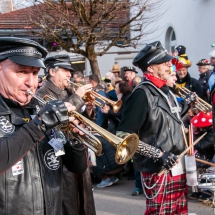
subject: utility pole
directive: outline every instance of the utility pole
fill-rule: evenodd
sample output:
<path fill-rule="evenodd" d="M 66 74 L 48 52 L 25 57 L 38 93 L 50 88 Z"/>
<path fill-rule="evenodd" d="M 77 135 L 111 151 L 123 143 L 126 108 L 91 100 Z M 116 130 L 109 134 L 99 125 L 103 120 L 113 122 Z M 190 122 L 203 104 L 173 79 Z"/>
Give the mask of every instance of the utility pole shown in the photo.
<path fill-rule="evenodd" d="M 11 11 L 15 10 L 14 9 L 13 0 L 11 0 Z"/>

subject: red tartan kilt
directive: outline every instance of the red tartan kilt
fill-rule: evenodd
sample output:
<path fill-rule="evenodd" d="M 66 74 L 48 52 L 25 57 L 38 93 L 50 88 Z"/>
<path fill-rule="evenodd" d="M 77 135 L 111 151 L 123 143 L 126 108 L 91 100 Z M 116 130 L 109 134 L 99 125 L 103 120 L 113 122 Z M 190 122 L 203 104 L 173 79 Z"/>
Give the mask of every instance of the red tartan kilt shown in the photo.
<path fill-rule="evenodd" d="M 188 189 L 186 183 L 186 174 L 179 175 L 177 176 L 172 176 L 169 172 L 167 175 L 167 182 L 165 186 L 165 180 L 157 197 L 151 200 L 147 199 L 146 200 L 146 210 L 144 214 L 145 215 L 159 215 L 157 214 L 164 215 L 187 215 L 188 212 L 187 207 L 187 197 Z M 154 196 L 160 188 L 164 175 L 162 175 L 159 180 L 159 176 L 157 174 L 149 173 L 142 172 L 142 178 L 145 182 L 148 187 L 150 187 L 155 184 L 155 183 L 158 179 L 158 181 L 157 185 L 152 189 L 149 189 L 145 188 L 146 192 L 146 194 L 150 197 Z"/>

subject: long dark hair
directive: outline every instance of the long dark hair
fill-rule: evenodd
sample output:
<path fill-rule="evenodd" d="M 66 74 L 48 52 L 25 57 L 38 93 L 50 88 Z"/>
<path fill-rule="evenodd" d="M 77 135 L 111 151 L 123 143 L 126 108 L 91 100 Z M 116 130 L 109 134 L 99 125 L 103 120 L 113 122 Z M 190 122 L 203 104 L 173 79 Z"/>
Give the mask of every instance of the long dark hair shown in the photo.
<path fill-rule="evenodd" d="M 121 94 L 122 93 L 123 95 L 130 94 L 131 93 L 133 89 L 132 88 L 128 83 L 129 82 L 123 81 L 119 81 L 121 82 L 116 82 L 116 84 L 119 84 L 119 89 Z"/>

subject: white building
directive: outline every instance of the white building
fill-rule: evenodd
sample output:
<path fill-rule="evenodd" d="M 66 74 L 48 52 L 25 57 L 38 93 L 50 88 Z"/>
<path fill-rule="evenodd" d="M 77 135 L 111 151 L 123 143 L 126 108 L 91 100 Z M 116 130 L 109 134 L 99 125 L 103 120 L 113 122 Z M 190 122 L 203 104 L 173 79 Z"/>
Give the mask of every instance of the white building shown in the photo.
<path fill-rule="evenodd" d="M 132 66 L 132 61 L 136 54 L 140 50 L 144 47 L 144 44 L 159 40 L 161 41 L 168 51 L 173 51 L 175 46 L 180 45 L 184 45 L 186 48 L 186 52 L 189 58 L 192 62 L 192 66 L 188 69 L 192 77 L 198 78 L 199 74 L 196 64 L 201 58 L 210 59 L 209 52 L 213 50 L 211 44 L 215 43 L 215 32 L 213 29 L 213 13 L 215 9 L 215 0 L 165 0 L 165 2 L 162 9 L 167 11 L 163 15 L 161 19 L 149 27 L 157 26 L 157 30 L 153 33 L 142 39 L 137 49 L 122 49 L 114 47 L 108 53 L 103 56 L 98 58 L 99 65 L 102 76 L 111 69 L 114 62 L 118 61 L 120 66 Z M 86 70 L 90 72 L 90 66 L 86 60 Z"/>

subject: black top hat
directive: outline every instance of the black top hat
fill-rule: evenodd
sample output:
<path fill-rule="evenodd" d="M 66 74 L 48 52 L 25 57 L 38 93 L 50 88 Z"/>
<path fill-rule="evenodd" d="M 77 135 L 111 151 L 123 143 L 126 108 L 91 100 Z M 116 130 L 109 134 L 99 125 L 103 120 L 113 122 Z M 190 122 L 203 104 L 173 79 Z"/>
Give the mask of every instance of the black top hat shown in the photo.
<path fill-rule="evenodd" d="M 126 71 L 131 71 L 137 73 L 138 73 L 135 68 L 136 67 L 128 67 L 127 66 L 123 67 L 123 70 Z"/>
<path fill-rule="evenodd" d="M 42 58 L 46 57 L 47 53 L 48 53 L 47 50 L 38 43 L 32 40 L 22 38 L 12 37 L 0 37 L 0 61 L 2 61 L 6 59 L 9 59 L 15 63 L 22 65 L 28 66 L 32 66 L 36 67 L 45 68 L 44 64 L 43 63 Z"/>
<path fill-rule="evenodd" d="M 51 68 L 55 68 L 58 67 L 66 69 L 72 72 L 75 70 L 71 67 L 71 63 L 69 55 L 65 54 L 61 54 L 63 55 L 57 55 L 49 57 L 44 60 L 44 63 L 46 67 L 46 73 L 48 73 Z"/>
<path fill-rule="evenodd" d="M 197 61 L 199 62 L 195 65 L 202 66 L 206 66 L 211 65 L 209 61 L 210 60 L 204 59 L 199 60 L 201 61 Z"/>
<path fill-rule="evenodd" d="M 153 64 L 160 64 L 169 61 L 174 58 L 172 56 L 168 54 L 167 50 L 163 47 L 160 41 L 157 41 L 146 45 L 137 55 L 134 59 L 133 61 L 133 65 L 139 67 L 144 73 L 147 69 L 147 67 Z"/>
<path fill-rule="evenodd" d="M 175 48 L 178 52 L 178 56 L 182 55 L 186 53 L 186 47 L 182 46 L 184 45 L 180 45 Z"/>

